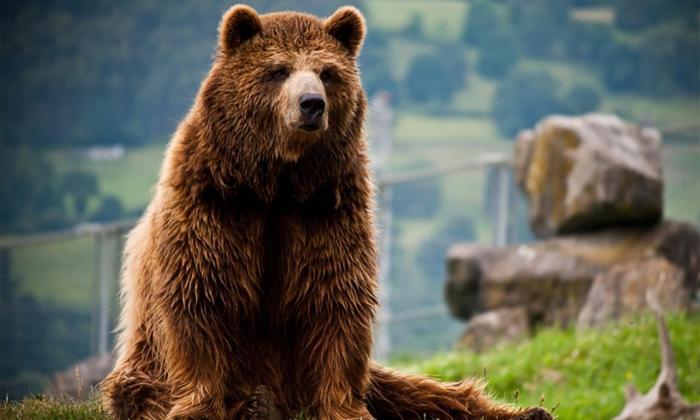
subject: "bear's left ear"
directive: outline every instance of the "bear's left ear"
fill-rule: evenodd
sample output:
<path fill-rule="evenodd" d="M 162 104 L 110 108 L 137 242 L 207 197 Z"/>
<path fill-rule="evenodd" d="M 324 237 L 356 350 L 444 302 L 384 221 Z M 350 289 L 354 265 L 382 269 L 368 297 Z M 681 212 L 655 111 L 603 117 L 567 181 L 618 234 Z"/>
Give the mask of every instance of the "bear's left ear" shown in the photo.
<path fill-rule="evenodd" d="M 239 4 L 232 7 L 226 12 L 222 18 L 219 28 L 219 47 L 223 52 L 230 53 L 243 43 L 251 38 L 262 30 L 262 23 L 256 11 L 252 8 L 248 6 Z"/>
<path fill-rule="evenodd" d="M 359 10 L 351 6 L 340 7 L 331 17 L 326 20 L 324 26 L 326 31 L 335 38 L 350 52 L 353 57 L 357 56 L 364 40 L 366 29 L 364 17 Z"/>

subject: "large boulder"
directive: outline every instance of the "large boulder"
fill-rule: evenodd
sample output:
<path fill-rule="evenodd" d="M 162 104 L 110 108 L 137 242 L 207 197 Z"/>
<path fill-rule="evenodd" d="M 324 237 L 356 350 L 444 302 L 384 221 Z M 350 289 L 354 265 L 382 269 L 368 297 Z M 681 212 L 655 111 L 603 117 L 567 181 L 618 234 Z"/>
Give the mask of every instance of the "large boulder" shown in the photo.
<path fill-rule="evenodd" d="M 596 277 L 590 290 L 585 304 L 578 317 L 577 328 L 582 329 L 599 326 L 611 321 L 639 313 L 648 309 L 647 298 L 648 291 L 654 293 L 663 311 L 680 311 L 688 308 L 692 298 L 684 285 L 684 273 L 681 269 L 664 258 L 656 258 L 618 264 Z"/>
<path fill-rule="evenodd" d="M 530 324 L 569 324 L 575 322 L 585 302 L 594 278 L 617 264 L 642 261 L 656 257 L 663 258 L 681 269 L 683 286 L 689 296 L 694 296 L 700 280 L 700 233 L 690 224 L 671 221 L 665 221 L 657 225 L 619 228 L 543 240 L 532 244 L 495 248 L 466 244 L 454 244 L 448 252 L 448 266 L 445 293 L 448 307 L 453 316 L 467 320 L 477 313 L 515 306 L 525 306 Z"/>
<path fill-rule="evenodd" d="M 505 308 L 487 312 L 477 315 L 471 319 L 463 335 L 456 346 L 459 349 L 466 349 L 478 352 L 488 349 L 500 344 L 516 342 L 530 335 L 530 327 L 528 322 L 527 311 L 524 307 Z"/>
<path fill-rule="evenodd" d="M 593 278 L 601 271 L 601 267 L 574 255 L 568 255 L 557 250 L 536 245 L 499 248 L 484 248 L 479 246 L 458 244 L 451 247 L 448 253 L 448 278 L 445 289 L 445 298 L 452 316 L 468 320 L 476 313 L 518 306 L 526 307 L 526 317 L 528 324 L 566 324 L 576 317 L 583 303 Z"/>
<path fill-rule="evenodd" d="M 540 122 L 535 129 L 521 132 L 516 140 L 515 151 L 515 176 L 529 199 L 530 223 L 533 231 L 540 236 L 546 237 L 561 233 L 580 232 L 601 227 L 628 224 L 653 223 L 659 220 L 662 214 L 661 135 L 654 128 L 642 128 L 625 122 L 613 115 L 590 114 L 580 117 L 552 116 Z"/>

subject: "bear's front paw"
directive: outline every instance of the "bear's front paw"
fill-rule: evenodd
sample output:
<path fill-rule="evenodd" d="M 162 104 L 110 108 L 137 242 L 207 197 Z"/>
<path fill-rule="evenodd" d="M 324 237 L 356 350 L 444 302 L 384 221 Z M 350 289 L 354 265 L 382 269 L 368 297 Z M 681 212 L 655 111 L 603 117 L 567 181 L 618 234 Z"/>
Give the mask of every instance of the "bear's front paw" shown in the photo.
<path fill-rule="evenodd" d="M 245 418 L 248 420 L 281 420 L 282 416 L 274 401 L 273 393 L 265 386 L 258 386 L 248 400 L 246 409 Z"/>
<path fill-rule="evenodd" d="M 539 407 L 533 407 L 526 410 L 516 416 L 514 420 L 554 420 L 551 414 L 543 408 Z"/>
<path fill-rule="evenodd" d="M 224 414 L 223 405 L 220 399 L 213 397 L 203 397 L 192 394 L 177 400 L 166 417 L 166 420 L 185 420 L 200 419 L 205 420 L 224 419 Z"/>

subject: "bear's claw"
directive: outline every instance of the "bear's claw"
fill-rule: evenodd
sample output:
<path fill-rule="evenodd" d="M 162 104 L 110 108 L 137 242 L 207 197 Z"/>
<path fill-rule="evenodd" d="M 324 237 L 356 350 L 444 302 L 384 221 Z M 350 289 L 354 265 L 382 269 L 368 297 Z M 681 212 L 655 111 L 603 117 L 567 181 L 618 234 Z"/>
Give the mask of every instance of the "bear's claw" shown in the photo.
<path fill-rule="evenodd" d="M 548 411 L 543 408 L 539 407 L 535 407 L 527 409 L 517 416 L 516 416 L 515 420 L 553 420 L 552 415 Z"/>
<path fill-rule="evenodd" d="M 265 386 L 258 386 L 253 393 L 248 401 L 246 411 L 246 419 L 253 420 L 282 420 L 282 416 L 276 405 L 271 391 Z"/>

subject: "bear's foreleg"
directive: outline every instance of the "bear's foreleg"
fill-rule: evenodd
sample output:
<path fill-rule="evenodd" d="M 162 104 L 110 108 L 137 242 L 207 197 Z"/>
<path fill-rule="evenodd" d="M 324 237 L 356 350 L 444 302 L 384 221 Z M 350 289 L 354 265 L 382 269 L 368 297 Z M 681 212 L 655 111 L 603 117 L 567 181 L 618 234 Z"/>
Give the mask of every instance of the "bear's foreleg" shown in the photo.
<path fill-rule="evenodd" d="M 226 377 L 241 377 L 240 349 L 246 345 L 239 330 L 242 318 L 251 317 L 259 302 L 255 283 L 260 265 L 252 256 L 260 254 L 252 250 L 255 235 L 245 230 L 253 225 L 241 223 L 236 231 L 243 237 L 223 237 L 218 233 L 223 229 L 214 218 L 191 217 L 188 228 L 171 231 L 167 228 L 177 224 L 168 224 L 161 229 L 163 244 L 158 255 L 159 283 L 155 286 L 157 303 L 152 307 L 161 330 L 158 334 L 159 350 L 163 356 L 164 368 L 172 393 L 173 405 L 166 418 L 196 418 L 219 419 L 225 416 L 224 397 L 233 402 L 246 400 L 251 389 L 245 389 L 245 383 L 233 389 L 226 388 Z"/>
<path fill-rule="evenodd" d="M 310 405 L 309 414 L 312 418 L 327 419 L 371 419 L 364 400 L 369 380 L 368 366 L 371 350 L 372 336 L 371 331 L 377 300 L 375 294 L 376 255 L 374 249 L 369 215 L 360 209 L 340 208 L 337 213 L 326 218 L 316 218 L 306 233 L 304 246 L 296 248 L 303 253 L 293 258 L 304 263 L 303 277 L 298 280 L 304 284 L 290 287 L 309 295 L 297 296 L 295 312 L 305 313 L 305 325 L 300 335 L 300 354 L 303 354 L 302 384 L 308 387 L 307 400 Z"/>

